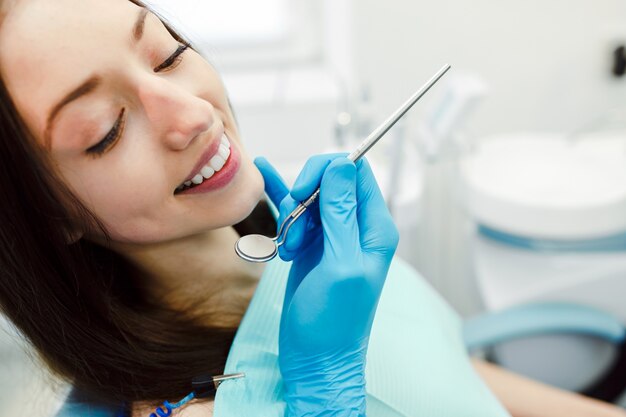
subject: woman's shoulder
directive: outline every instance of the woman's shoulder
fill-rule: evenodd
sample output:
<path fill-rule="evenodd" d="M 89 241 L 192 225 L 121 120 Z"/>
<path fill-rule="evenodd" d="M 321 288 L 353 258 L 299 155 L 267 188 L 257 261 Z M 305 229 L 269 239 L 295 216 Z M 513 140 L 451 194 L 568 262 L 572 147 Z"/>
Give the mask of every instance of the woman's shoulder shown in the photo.
<path fill-rule="evenodd" d="M 214 404 L 213 400 L 210 401 L 194 402 L 187 405 L 180 409 L 179 417 L 213 417 Z M 137 403 L 133 405 L 131 417 L 143 417 L 151 415 L 155 411 L 154 407 L 143 404 Z"/>

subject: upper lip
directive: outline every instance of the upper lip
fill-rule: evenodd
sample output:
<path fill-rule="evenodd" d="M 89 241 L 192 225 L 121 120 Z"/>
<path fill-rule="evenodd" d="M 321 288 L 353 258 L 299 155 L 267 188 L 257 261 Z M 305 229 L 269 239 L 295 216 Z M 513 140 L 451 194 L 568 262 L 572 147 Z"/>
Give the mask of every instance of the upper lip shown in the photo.
<path fill-rule="evenodd" d="M 218 153 L 219 148 L 224 131 L 222 129 L 209 143 L 205 150 L 200 157 L 187 177 L 181 184 L 181 185 L 185 182 L 189 181 L 197 175 L 202 168 L 209 163 L 210 159 Z"/>

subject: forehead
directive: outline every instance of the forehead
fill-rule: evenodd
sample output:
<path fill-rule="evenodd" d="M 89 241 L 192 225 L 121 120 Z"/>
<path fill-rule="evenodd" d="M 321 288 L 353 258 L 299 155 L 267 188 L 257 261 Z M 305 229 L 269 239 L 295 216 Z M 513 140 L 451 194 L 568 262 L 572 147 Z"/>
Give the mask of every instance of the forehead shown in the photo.
<path fill-rule="evenodd" d="M 9 9 L 0 29 L 0 71 L 19 112 L 36 134 L 43 130 L 50 107 L 70 90 L 97 71 L 104 70 L 122 48 L 130 44 L 132 26 L 139 8 L 128 0 L 20 0 Z"/>

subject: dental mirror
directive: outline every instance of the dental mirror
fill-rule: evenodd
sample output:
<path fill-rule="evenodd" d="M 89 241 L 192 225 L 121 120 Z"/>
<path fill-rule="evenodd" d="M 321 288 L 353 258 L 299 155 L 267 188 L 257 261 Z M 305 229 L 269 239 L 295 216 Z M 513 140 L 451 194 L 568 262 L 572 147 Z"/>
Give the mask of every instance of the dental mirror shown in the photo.
<path fill-rule="evenodd" d="M 278 247 L 284 243 L 290 227 L 319 195 L 320 190 L 319 188 L 304 202 L 299 204 L 282 223 L 276 237 L 272 238 L 258 234 L 252 234 L 240 237 L 235 244 L 235 252 L 243 259 L 252 262 L 266 262 L 274 258 L 278 252 Z M 348 157 L 352 162 L 356 162 L 412 107 L 452 66 L 446 64 L 386 120 L 365 139 Z"/>
<path fill-rule="evenodd" d="M 278 251 L 278 247 L 274 240 L 263 235 L 255 234 L 251 234 L 242 237 L 235 243 L 235 251 L 241 258 L 251 262 L 265 262 L 270 260 L 275 257 Z"/>

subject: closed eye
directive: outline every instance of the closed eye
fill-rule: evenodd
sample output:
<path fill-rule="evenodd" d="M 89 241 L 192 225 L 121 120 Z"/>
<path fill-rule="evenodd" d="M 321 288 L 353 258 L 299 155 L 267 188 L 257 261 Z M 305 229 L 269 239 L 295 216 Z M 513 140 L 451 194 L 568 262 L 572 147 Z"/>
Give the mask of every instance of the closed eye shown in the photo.
<path fill-rule="evenodd" d="M 111 146 L 118 140 L 122 133 L 124 129 L 125 121 L 125 115 L 126 109 L 122 109 L 113 127 L 107 134 L 104 139 L 95 145 L 87 149 L 86 152 L 87 154 L 92 156 L 97 157 L 101 155 Z"/>
<path fill-rule="evenodd" d="M 169 57 L 162 63 L 153 69 L 154 72 L 162 72 L 176 68 L 182 59 L 182 54 L 188 49 L 188 45 L 181 44 L 173 54 Z"/>

